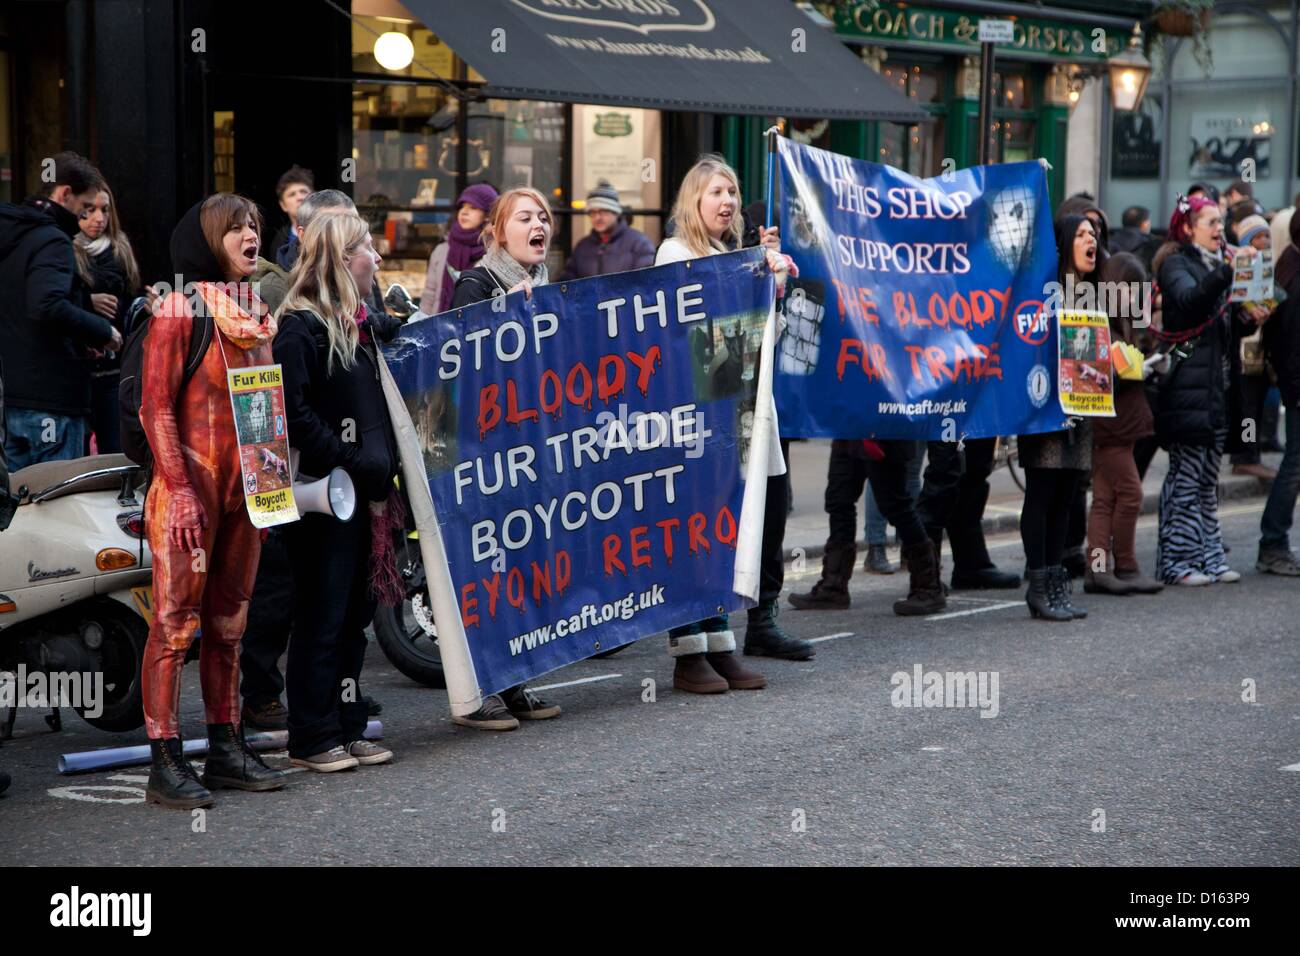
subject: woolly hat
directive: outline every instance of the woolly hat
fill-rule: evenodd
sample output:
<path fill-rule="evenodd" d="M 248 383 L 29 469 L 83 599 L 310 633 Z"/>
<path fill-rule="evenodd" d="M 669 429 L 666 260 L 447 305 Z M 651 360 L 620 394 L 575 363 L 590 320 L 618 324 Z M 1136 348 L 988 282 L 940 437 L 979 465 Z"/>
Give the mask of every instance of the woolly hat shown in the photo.
<path fill-rule="evenodd" d="M 1266 234 L 1270 232 L 1269 224 L 1262 216 L 1255 214 L 1246 217 L 1236 224 L 1236 232 L 1239 245 L 1243 246 L 1248 245 L 1253 237 L 1262 232 Z"/>
<path fill-rule="evenodd" d="M 479 183 L 467 187 L 459 196 L 456 202 L 457 209 L 461 204 L 468 204 L 486 213 L 489 212 L 498 195 L 497 190 L 491 185 L 487 183 Z"/>
<path fill-rule="evenodd" d="M 587 194 L 586 205 L 587 210 L 602 209 L 612 212 L 617 215 L 621 215 L 623 210 L 617 189 L 606 180 L 601 179 L 593 189 Z"/>

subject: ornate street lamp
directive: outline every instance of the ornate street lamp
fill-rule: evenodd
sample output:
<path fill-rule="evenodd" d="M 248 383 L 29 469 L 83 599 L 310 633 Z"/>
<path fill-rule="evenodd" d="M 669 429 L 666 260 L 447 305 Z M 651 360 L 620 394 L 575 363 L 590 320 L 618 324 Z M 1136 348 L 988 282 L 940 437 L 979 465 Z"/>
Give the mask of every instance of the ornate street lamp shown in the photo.
<path fill-rule="evenodd" d="M 1135 24 L 1127 48 L 1109 59 L 1107 65 L 1110 77 L 1112 98 L 1115 110 L 1134 111 L 1141 101 L 1151 74 L 1151 64 L 1142 51 L 1142 36 L 1140 24 Z"/>

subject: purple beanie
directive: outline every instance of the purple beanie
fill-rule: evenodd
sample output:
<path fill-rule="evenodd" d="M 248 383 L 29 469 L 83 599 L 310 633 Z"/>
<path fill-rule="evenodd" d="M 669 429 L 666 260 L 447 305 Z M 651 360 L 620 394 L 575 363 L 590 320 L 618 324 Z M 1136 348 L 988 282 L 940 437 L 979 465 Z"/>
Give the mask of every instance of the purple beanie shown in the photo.
<path fill-rule="evenodd" d="M 456 202 L 457 209 L 461 204 L 468 204 L 487 213 L 498 196 L 497 191 L 488 183 L 479 183 L 468 187 L 461 193 Z"/>

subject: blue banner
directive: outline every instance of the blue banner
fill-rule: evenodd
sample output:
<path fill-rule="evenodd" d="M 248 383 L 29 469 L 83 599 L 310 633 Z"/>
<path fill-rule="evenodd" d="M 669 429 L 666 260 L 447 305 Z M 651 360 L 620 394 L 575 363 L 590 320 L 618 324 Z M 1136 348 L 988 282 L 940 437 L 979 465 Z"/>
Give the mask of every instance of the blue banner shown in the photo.
<path fill-rule="evenodd" d="M 782 245 L 800 269 L 784 303 L 788 324 L 779 346 L 774 388 L 783 436 L 950 440 L 1058 430 L 1066 424 L 1056 396 L 1056 329 L 1044 305 L 1058 268 L 1044 169 L 1037 161 L 974 167 L 923 181 L 891 167 L 852 158 L 779 139 Z"/>
<path fill-rule="evenodd" d="M 775 289 L 761 251 L 747 250 L 661 267 L 536 288 L 529 300 L 519 292 L 412 323 L 384 354 L 409 422 L 423 461 L 437 526 L 419 531 L 427 567 L 430 537 L 440 538 L 451 585 L 443 589 L 451 619 L 436 618 L 446 667 L 451 632 L 463 633 L 472 670 L 456 703 L 494 692 L 657 631 L 741 608 L 747 601 L 734 590 L 747 536 L 756 533 L 749 518 L 761 482 L 745 480 L 747 474 L 768 474 L 764 439 L 749 462 L 754 419 L 771 420 L 770 376 L 759 376 L 759 359 Z M 760 403 L 760 379 L 768 385 L 766 404 Z"/>

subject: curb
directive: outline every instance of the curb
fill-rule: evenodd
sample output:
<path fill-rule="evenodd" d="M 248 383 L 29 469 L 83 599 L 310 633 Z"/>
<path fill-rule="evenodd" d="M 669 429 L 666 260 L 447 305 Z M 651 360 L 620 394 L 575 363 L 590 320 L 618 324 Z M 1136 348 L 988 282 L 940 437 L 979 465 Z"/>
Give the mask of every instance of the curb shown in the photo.
<path fill-rule="evenodd" d="M 1271 481 L 1247 476 L 1228 475 L 1221 478 L 1218 488 L 1219 502 L 1266 497 L 1271 487 Z M 981 521 L 985 536 L 1017 532 L 1019 528 L 1019 515 L 1000 514 L 986 517 Z M 1157 514 L 1160 495 L 1159 490 L 1144 494 L 1140 515 Z M 824 542 L 801 549 L 805 559 L 819 558 L 824 554 Z M 794 548 L 786 547 L 784 551 L 784 560 L 788 562 L 794 559 Z M 865 550 L 867 543 L 864 537 L 857 541 L 858 551 Z"/>

